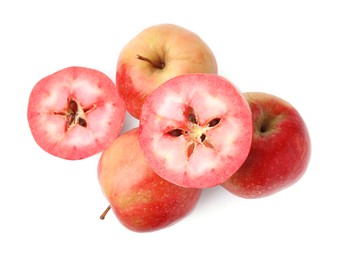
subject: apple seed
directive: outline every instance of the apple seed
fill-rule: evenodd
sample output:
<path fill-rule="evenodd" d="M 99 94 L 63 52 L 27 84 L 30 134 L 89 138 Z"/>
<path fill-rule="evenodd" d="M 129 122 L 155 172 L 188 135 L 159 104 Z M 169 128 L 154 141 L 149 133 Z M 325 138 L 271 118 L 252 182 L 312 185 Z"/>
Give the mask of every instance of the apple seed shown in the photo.
<path fill-rule="evenodd" d="M 183 133 L 184 132 L 180 129 L 175 129 L 173 130 L 168 132 L 168 134 L 172 136 L 177 137 L 181 136 Z"/>
<path fill-rule="evenodd" d="M 216 118 L 212 120 L 208 123 L 208 127 L 213 127 L 217 125 L 220 121 L 222 119 L 218 118 Z"/>
<path fill-rule="evenodd" d="M 75 114 L 77 112 L 78 108 L 77 103 L 73 100 L 72 99 L 69 103 L 69 107 L 71 111 Z"/>

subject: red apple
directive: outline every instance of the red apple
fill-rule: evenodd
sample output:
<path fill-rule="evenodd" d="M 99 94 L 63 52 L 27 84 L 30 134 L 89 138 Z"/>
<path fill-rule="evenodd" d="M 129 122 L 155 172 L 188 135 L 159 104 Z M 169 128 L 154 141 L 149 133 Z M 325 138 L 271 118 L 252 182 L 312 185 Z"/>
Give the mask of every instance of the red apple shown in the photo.
<path fill-rule="evenodd" d="M 140 121 L 140 144 L 148 162 L 155 172 L 165 179 L 178 185 L 194 188 L 205 188 L 221 184 L 234 173 L 235 173 L 245 160 L 250 150 L 253 129 L 251 111 L 243 95 L 226 79 L 215 74 L 185 74 L 166 81 L 148 96 L 143 106 Z"/>
<path fill-rule="evenodd" d="M 310 137 L 306 126 L 301 116 L 292 105 L 278 97 L 264 93 L 251 92 L 244 94 L 250 106 L 252 113 L 254 125 L 254 134 L 253 141 L 250 152 L 247 159 L 238 171 L 222 184 L 223 187 L 235 195 L 246 198 L 258 198 L 267 196 L 273 194 L 286 188 L 298 181 L 303 175 L 308 165 L 310 158 Z"/>
<path fill-rule="evenodd" d="M 201 190 L 185 188 L 178 186 L 167 181 L 158 176 L 150 167 L 145 159 L 139 144 L 139 129 L 135 128 L 119 136 L 101 156 L 98 168 L 98 177 L 101 188 L 111 207 L 120 222 L 126 227 L 131 230 L 139 232 L 147 232 L 161 229 L 173 224 L 185 217 L 195 206 L 201 194 Z"/>
<path fill-rule="evenodd" d="M 133 38 L 121 51 L 118 59 L 116 77 L 116 82 L 120 95 L 124 101 L 128 112 L 136 118 L 139 118 L 142 106 L 146 97 L 162 83 L 176 76 L 189 73 L 217 73 L 217 65 L 216 60 L 211 50 L 205 42 L 196 34 L 186 29 L 176 25 L 170 24 L 160 24 L 145 29 Z"/>
<path fill-rule="evenodd" d="M 31 132 L 37 144 L 47 152 L 58 157 L 72 160 L 85 158 L 102 151 L 117 137 L 121 130 L 125 115 L 125 108 L 122 100 L 119 96 L 115 85 L 108 76 L 99 71 L 93 69 L 80 67 L 69 67 L 49 75 L 42 79 L 35 85 L 30 94 L 27 115 Z"/>

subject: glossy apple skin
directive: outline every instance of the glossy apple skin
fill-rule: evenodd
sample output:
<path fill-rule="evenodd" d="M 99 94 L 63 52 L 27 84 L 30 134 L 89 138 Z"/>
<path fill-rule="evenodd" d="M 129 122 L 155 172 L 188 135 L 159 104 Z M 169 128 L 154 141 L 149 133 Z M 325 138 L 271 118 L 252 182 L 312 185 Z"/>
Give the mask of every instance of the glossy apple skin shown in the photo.
<path fill-rule="evenodd" d="M 159 24 L 145 29 L 133 38 L 121 51 L 118 59 L 116 77 L 116 84 L 121 97 L 124 101 L 128 112 L 136 118 L 139 118 L 143 102 L 148 95 L 162 83 L 176 76 L 189 73 L 207 73 L 218 74 L 216 58 L 213 53 L 206 43 L 196 34 L 182 27 L 172 24 Z M 138 59 L 136 55 L 141 55 L 155 61 L 164 62 L 165 65 L 163 69 L 155 67 L 148 62 Z"/>
<path fill-rule="evenodd" d="M 225 182 L 222 185 L 225 189 L 238 196 L 245 198 L 259 198 L 269 196 L 286 188 L 297 182 L 304 174 L 310 161 L 311 147 L 309 132 L 305 123 L 301 116 L 292 105 L 278 97 L 265 93 L 252 92 L 244 94 L 250 106 L 252 113 L 254 125 L 254 134 L 251 149 L 246 160 L 239 170 Z"/>
<path fill-rule="evenodd" d="M 108 149 L 104 151 L 100 159 L 98 169 L 98 178 L 103 193 L 107 199 L 120 222 L 129 229 L 136 232 L 148 232 L 158 230 L 170 226 L 190 213 L 197 203 L 201 193 L 200 189 L 190 189 L 181 187 L 164 180 L 160 177 L 150 168 L 145 159 L 139 144 L 138 128 L 134 128 L 120 136 L 114 141 Z"/>

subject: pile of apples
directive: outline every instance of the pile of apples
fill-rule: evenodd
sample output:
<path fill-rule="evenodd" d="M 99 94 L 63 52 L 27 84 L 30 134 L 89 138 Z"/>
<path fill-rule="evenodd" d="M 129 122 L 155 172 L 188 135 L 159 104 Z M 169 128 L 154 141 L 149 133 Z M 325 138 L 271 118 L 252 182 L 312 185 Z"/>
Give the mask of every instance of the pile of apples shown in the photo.
<path fill-rule="evenodd" d="M 29 98 L 27 116 L 32 135 L 39 146 L 52 155 L 69 160 L 79 160 L 102 152 L 98 165 L 98 182 L 109 206 L 101 218 L 111 209 L 122 224 L 130 230 L 144 232 L 157 230 L 170 226 L 189 214 L 199 200 L 202 190 L 219 185 L 231 193 L 244 198 L 260 198 L 274 194 L 292 185 L 302 177 L 310 161 L 310 137 L 304 121 L 295 108 L 285 100 L 271 94 L 256 92 L 242 93 L 227 79 L 219 75 L 215 56 L 206 43 L 195 33 L 174 24 L 160 24 L 145 29 L 133 38 L 121 51 L 117 63 L 116 84 L 106 75 L 94 69 L 74 66 L 62 69 L 40 80 L 33 88 Z M 138 127 L 121 132 L 127 111 L 139 122 Z"/>

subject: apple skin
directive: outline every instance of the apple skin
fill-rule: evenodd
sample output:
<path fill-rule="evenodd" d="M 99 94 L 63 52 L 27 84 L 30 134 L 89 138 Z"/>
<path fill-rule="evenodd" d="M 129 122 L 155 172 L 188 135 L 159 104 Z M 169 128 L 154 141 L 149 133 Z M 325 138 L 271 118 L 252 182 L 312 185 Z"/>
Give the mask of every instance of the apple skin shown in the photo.
<path fill-rule="evenodd" d="M 171 183 L 161 178 L 150 168 L 145 159 L 139 143 L 139 128 L 134 128 L 119 136 L 101 156 L 98 167 L 98 178 L 102 191 L 119 221 L 127 228 L 136 232 L 149 232 L 165 228 L 177 222 L 190 213 L 197 203 L 201 193 L 201 189 L 194 189 L 184 188 Z"/>
<path fill-rule="evenodd" d="M 302 177 L 306 170 L 310 160 L 311 148 L 310 138 L 307 127 L 301 116 L 292 105 L 278 97 L 266 93 L 252 92 L 243 93 L 249 104 L 252 112 L 254 127 L 254 134 L 251 149 L 246 160 L 239 170 L 221 185 L 227 190 L 240 197 L 247 198 L 259 198 L 268 196 L 280 191 L 294 184 Z"/>
<path fill-rule="evenodd" d="M 140 115 L 143 102 L 148 95 L 161 84 L 170 79 L 179 75 L 191 73 L 206 73 L 217 74 L 218 71 L 216 59 L 212 51 L 204 41 L 196 34 L 182 27 L 172 24 L 159 24 L 147 28 L 134 37 L 120 52 L 117 64 L 116 77 L 116 84 L 120 95 L 124 101 L 128 112 L 133 116 L 138 119 Z M 165 67 L 161 68 L 147 61 L 137 58 L 138 55 L 159 63 Z"/>

